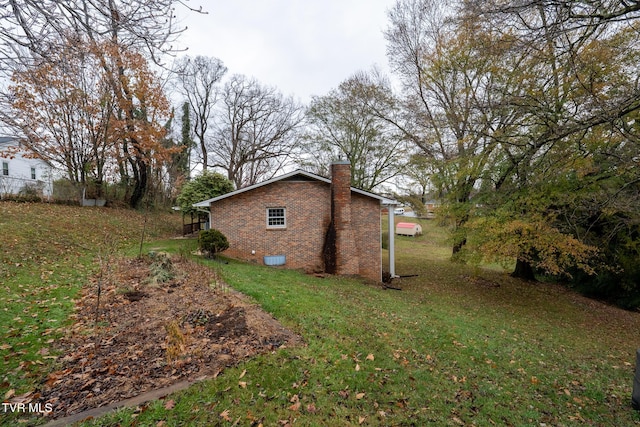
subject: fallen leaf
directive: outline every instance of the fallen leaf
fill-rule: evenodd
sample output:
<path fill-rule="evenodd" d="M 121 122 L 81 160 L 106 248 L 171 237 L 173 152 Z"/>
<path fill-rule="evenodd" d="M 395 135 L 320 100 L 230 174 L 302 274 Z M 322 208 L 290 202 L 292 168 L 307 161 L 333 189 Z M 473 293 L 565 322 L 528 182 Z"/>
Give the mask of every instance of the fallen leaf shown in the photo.
<path fill-rule="evenodd" d="M 309 403 L 306 407 L 307 412 L 311 413 L 315 413 L 317 410 L 314 404 L 312 402 L 310 405 Z"/>
<path fill-rule="evenodd" d="M 288 409 L 293 411 L 297 411 L 300 409 L 301 403 L 300 403 L 298 395 L 296 393 L 290 400 L 290 402 L 293 402 L 293 406 L 292 404 Z"/>
<path fill-rule="evenodd" d="M 374 361 L 375 359 L 374 355 L 372 354 L 368 354 L 368 357 L 367 355 L 366 360 Z"/>
<path fill-rule="evenodd" d="M 365 395 L 365 393 L 363 392 L 361 393 L 357 393 L 355 397 L 357 399 L 355 400 L 359 400 L 362 399 Z"/>
<path fill-rule="evenodd" d="M 292 411 L 299 411 L 301 404 L 302 403 L 298 402 L 289 407 L 288 409 Z"/>
<path fill-rule="evenodd" d="M 358 419 L 358 424 L 363 424 L 365 422 L 366 418 L 366 417 L 359 416 Z"/>
<path fill-rule="evenodd" d="M 452 419 L 456 424 L 461 425 L 465 425 L 465 423 L 459 418 L 454 416 Z"/>
<path fill-rule="evenodd" d="M 246 369 L 244 370 L 243 371 L 239 377 L 239 379 L 241 379 L 245 376 L 247 372 Z"/>
<path fill-rule="evenodd" d="M 6 400 L 10 399 L 15 395 L 15 391 L 14 389 L 10 389 L 5 393 L 4 398 Z"/>
<path fill-rule="evenodd" d="M 226 421 L 230 422 L 232 421 L 229 415 L 230 413 L 231 412 L 227 409 L 225 410 L 219 414 L 219 417 L 224 419 Z"/>
<path fill-rule="evenodd" d="M 238 384 L 240 385 L 238 386 L 244 389 L 247 387 L 247 382 L 241 381 Z"/>
<path fill-rule="evenodd" d="M 175 406 L 176 404 L 174 400 L 172 399 L 168 400 L 167 400 L 164 405 L 164 408 L 168 410 L 172 410 Z"/>
<path fill-rule="evenodd" d="M 359 364 L 356 364 L 355 369 L 356 371 L 360 371 L 360 367 Z"/>
<path fill-rule="evenodd" d="M 35 398 L 41 397 L 40 396 L 39 392 L 34 395 L 33 391 L 30 391 L 20 395 L 16 395 L 11 398 L 11 403 L 28 403 L 30 402 Z"/>

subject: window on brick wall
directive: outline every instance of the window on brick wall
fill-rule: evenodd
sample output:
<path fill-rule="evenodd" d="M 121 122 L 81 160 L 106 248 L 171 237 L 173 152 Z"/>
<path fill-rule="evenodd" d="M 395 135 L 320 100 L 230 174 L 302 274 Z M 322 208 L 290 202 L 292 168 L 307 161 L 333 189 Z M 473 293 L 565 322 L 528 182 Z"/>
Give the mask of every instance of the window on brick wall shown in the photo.
<path fill-rule="evenodd" d="M 286 228 L 286 208 L 282 207 L 276 208 L 267 208 L 267 228 Z"/>

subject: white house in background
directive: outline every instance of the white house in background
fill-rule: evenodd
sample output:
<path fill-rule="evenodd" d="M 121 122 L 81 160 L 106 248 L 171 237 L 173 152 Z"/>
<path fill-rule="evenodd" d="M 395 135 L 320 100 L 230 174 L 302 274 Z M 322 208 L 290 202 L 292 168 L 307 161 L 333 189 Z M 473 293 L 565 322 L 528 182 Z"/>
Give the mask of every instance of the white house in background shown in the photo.
<path fill-rule="evenodd" d="M 41 197 L 48 199 L 52 197 L 53 191 L 53 169 L 51 165 L 42 159 L 30 158 L 25 150 L 21 148 L 17 139 L 10 137 L 0 137 L 0 199 L 10 195 L 18 195 L 22 193 L 34 191 Z"/>

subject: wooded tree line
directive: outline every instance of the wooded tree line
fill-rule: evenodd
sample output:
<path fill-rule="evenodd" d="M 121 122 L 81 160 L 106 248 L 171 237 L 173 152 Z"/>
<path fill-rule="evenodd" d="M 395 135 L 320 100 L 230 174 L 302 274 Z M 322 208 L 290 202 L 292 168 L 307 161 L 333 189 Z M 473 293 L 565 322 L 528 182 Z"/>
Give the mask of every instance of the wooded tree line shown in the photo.
<path fill-rule="evenodd" d="M 570 280 L 594 295 L 618 298 L 624 305 L 637 306 L 640 302 L 639 234 L 639 138 L 638 113 L 640 105 L 639 66 L 640 2 L 531 0 L 525 1 L 460 1 L 454 6 L 438 0 L 399 0 L 389 14 L 390 23 L 386 33 L 390 61 L 403 86 L 399 97 L 405 117 L 401 127 L 421 151 L 421 159 L 433 168 L 432 182 L 445 201 L 445 212 L 453 232 L 453 254 L 461 260 L 516 262 L 514 275 L 530 279 L 539 273 Z"/>
<path fill-rule="evenodd" d="M 173 201 L 182 183 L 189 179 L 192 169 L 215 169 L 223 172 L 237 189 L 270 178 L 286 167 L 303 165 L 325 175 L 328 162 L 340 158 L 349 158 L 354 170 L 354 185 L 370 190 L 398 175 L 403 156 L 403 136 L 382 118 L 371 114 L 368 102 L 382 110 L 391 111 L 391 94 L 381 78 L 362 73 L 355 75 L 327 96 L 317 97 L 309 107 L 252 78 L 229 73 L 223 62 L 215 57 L 191 57 L 172 50 L 172 45 L 183 30 L 174 23 L 175 7 L 186 7 L 184 2 L 175 0 L 156 1 L 74 0 L 62 4 L 52 0 L 33 0 L 24 4 L 11 0 L 4 0 L 0 17 L 0 57 L 5 84 L 0 94 L 0 118 L 7 132 L 20 136 L 23 145 L 60 168 L 71 183 L 89 189 L 99 197 L 106 187 L 118 189 L 118 196 L 134 207 L 138 207 L 145 197 L 155 203 Z M 170 105 L 169 98 L 184 100 L 182 105 Z"/>
<path fill-rule="evenodd" d="M 173 22 L 173 8 L 185 5 L 179 1 L 72 0 L 63 4 L 50 0 L 31 0 L 25 3 L 3 0 L 0 21 L 0 59 L 11 82 L 2 93 L 1 121 L 12 126 L 37 154 L 63 167 L 69 180 L 102 188 L 104 182 L 118 183 L 132 207 L 159 189 L 169 201 L 194 167 L 221 170 L 237 189 L 261 181 L 294 164 L 325 175 L 328 163 L 339 158 L 351 161 L 354 187 L 378 191 L 391 182 L 400 183 L 400 177 L 412 184 L 417 200 L 434 197 L 444 202 L 439 216 L 452 230 L 452 253 L 456 260 L 515 262 L 515 276 L 532 279 L 536 273 L 572 280 L 596 295 L 619 298 L 629 305 L 640 304 L 638 161 L 640 93 L 639 70 L 639 1 L 473 0 L 398 0 L 388 12 L 387 50 L 393 76 L 374 70 L 356 72 L 328 94 L 314 97 L 306 106 L 247 76 L 230 74 L 220 59 L 213 57 L 166 56 L 181 30 Z M 178 92 L 185 103 L 171 108 L 167 95 Z"/>

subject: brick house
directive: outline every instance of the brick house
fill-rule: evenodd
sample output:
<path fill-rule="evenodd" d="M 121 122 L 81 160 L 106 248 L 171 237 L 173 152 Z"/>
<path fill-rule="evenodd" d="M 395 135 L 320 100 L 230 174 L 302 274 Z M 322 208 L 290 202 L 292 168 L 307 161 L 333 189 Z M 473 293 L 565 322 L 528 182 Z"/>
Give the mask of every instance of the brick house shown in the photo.
<path fill-rule="evenodd" d="M 299 170 L 195 204 L 194 206 L 209 209 L 209 227 L 222 231 L 229 241 L 230 247 L 225 253 L 232 257 L 262 264 L 283 265 L 288 268 L 342 275 L 355 275 L 377 281 L 382 281 L 381 206 L 396 205 L 395 201 L 350 186 L 350 166 L 348 162 L 336 162 L 331 166 L 332 180 L 305 171 Z"/>

